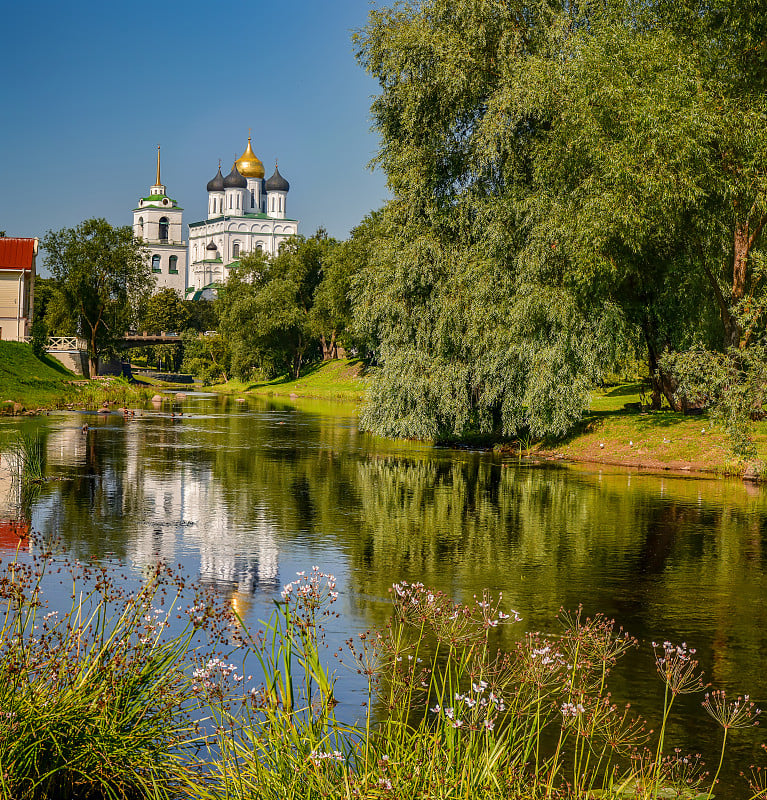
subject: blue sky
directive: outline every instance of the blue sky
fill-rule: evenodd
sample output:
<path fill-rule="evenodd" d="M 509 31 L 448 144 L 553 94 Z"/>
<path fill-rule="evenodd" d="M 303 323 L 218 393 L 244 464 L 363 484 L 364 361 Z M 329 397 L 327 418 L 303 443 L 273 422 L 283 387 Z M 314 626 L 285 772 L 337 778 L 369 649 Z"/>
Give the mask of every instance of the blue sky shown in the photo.
<path fill-rule="evenodd" d="M 378 87 L 355 62 L 350 31 L 364 25 L 369 7 L 365 0 L 307 0 L 198 2 L 18 2 L 6 9 L 4 46 L 0 54 L 4 83 L 4 119 L 0 131 L 0 227 L 12 236 L 41 236 L 48 230 L 72 226 L 89 217 L 103 216 L 113 224 L 130 224 L 137 199 L 146 195 L 155 177 L 156 144 L 162 145 L 162 180 L 184 210 L 185 223 L 205 218 L 207 182 L 215 174 L 220 157 L 225 175 L 247 144 L 248 129 L 252 127 L 253 147 L 270 176 L 277 157 L 281 173 L 291 182 L 288 216 L 301 220 L 301 233 L 310 234 L 320 225 L 341 238 L 369 211 L 380 206 L 388 196 L 383 174 L 366 168 L 378 145 L 370 126 L 369 104 Z"/>

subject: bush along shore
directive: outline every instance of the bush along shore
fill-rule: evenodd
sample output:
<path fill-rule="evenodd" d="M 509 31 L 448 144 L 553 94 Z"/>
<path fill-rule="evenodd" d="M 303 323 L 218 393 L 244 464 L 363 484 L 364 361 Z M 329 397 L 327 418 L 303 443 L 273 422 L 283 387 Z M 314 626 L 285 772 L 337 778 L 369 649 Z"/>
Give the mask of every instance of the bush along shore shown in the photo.
<path fill-rule="evenodd" d="M 525 635 L 511 652 L 499 652 L 492 644 L 499 627 L 518 624 L 518 615 L 487 594 L 464 606 L 419 584 L 395 584 L 391 620 L 385 627 L 355 636 L 340 648 L 325 639 L 338 595 L 335 579 L 315 568 L 285 586 L 271 618 L 252 631 L 219 596 L 195 586 L 159 563 L 132 590 L 111 567 L 65 562 L 37 542 L 34 556 L 20 555 L 3 565 L 0 587 L 2 634 L 0 641 L 0 788 L 3 797 L 25 800 L 48 798 L 196 798 L 203 800 L 351 798 L 504 798 L 712 798 L 735 729 L 756 724 L 759 712 L 750 700 L 706 690 L 693 651 L 683 644 L 654 644 L 657 673 L 666 693 L 652 730 L 628 708 L 617 708 L 608 692 L 612 667 L 638 644 L 605 618 L 563 613 L 560 635 Z M 711 771 L 675 751 L 670 731 L 679 697 L 699 693 L 703 709 L 721 729 L 721 755 Z M 345 666 L 363 687 L 361 709 L 340 715 L 336 696 Z M 743 784 L 743 797 L 764 797 L 767 787 L 765 771 L 753 767 Z M 71 591 L 67 608 L 51 608 L 46 591 L 62 578 Z"/>

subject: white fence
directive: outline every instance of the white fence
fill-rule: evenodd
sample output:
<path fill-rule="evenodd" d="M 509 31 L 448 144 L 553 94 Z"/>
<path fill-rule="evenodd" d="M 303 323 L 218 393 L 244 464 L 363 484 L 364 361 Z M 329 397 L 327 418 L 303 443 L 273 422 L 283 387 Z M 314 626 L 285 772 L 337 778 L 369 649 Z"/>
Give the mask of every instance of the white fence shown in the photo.
<path fill-rule="evenodd" d="M 56 350 L 57 351 L 73 351 L 71 350 L 83 351 L 87 351 L 87 342 L 82 338 L 74 336 L 68 337 L 49 337 L 46 346 L 46 351 Z M 25 337 L 24 342 L 31 343 L 31 337 Z"/>

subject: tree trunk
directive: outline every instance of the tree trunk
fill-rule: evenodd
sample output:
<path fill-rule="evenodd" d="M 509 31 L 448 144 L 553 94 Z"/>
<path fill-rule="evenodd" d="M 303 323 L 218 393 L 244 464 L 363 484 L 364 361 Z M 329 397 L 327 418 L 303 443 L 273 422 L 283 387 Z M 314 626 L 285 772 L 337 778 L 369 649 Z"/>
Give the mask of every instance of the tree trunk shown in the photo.
<path fill-rule="evenodd" d="M 92 328 L 92 333 L 90 345 L 89 358 L 90 377 L 94 378 L 98 377 L 98 373 L 99 359 L 96 344 L 96 330 Z"/>
<path fill-rule="evenodd" d="M 338 359 L 338 348 L 336 340 L 336 331 L 334 330 L 331 335 L 331 338 L 329 342 L 322 333 L 320 337 L 323 356 L 323 361 Z"/>
<path fill-rule="evenodd" d="M 731 300 L 733 307 L 745 297 L 746 286 L 747 264 L 752 242 L 748 222 L 736 224 L 733 239 L 733 254 Z M 725 331 L 724 342 L 725 349 L 730 347 L 741 348 L 743 331 L 740 323 L 732 312 L 730 307 L 726 307 L 721 316 Z"/>

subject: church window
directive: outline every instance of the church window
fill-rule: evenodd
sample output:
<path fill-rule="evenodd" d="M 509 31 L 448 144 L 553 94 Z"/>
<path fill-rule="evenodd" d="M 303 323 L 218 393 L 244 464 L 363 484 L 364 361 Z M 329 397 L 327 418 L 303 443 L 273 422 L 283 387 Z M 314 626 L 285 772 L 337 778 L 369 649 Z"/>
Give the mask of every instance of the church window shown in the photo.
<path fill-rule="evenodd" d="M 152 272 L 158 273 L 161 272 L 160 261 L 160 255 L 152 255 Z"/>
<path fill-rule="evenodd" d="M 143 237 L 144 229 L 144 222 L 143 217 L 139 217 L 138 222 L 138 235 L 139 237 Z"/>
<path fill-rule="evenodd" d="M 263 244 L 259 242 L 258 244 L 257 242 L 256 249 L 260 252 L 264 251 L 263 250 Z"/>
<path fill-rule="evenodd" d="M 233 251 L 232 253 L 233 259 L 237 259 L 239 257 L 240 253 L 240 244 L 237 242 L 233 244 Z"/>
<path fill-rule="evenodd" d="M 178 274 L 178 265 L 177 267 L 178 257 L 174 255 L 169 257 L 169 273 Z"/>
<path fill-rule="evenodd" d="M 169 221 L 167 217 L 161 217 L 159 221 L 159 233 L 158 237 L 160 241 L 168 241 Z"/>
<path fill-rule="evenodd" d="M 250 193 L 251 203 L 251 208 L 255 208 L 255 194 L 254 190 L 251 189 Z"/>

